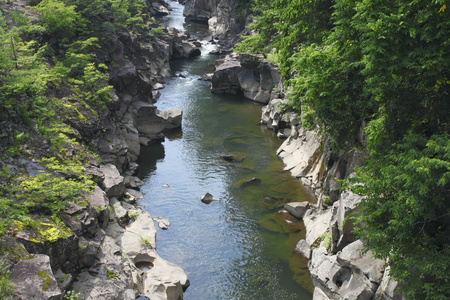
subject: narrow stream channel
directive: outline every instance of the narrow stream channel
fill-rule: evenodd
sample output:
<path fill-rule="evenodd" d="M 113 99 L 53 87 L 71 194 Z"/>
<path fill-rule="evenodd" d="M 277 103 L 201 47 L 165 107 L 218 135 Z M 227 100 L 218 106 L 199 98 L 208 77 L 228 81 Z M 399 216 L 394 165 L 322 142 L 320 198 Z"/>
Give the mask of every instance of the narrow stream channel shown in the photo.
<path fill-rule="evenodd" d="M 263 299 L 312 299 L 312 285 L 306 265 L 306 260 L 293 252 L 296 243 L 304 234 L 303 224 L 286 214 L 277 213 L 285 203 L 296 201 L 313 201 L 312 194 L 287 172 L 282 171 L 283 165 L 274 153 L 281 143 L 272 132 L 259 125 L 261 106 L 237 96 L 210 94 L 210 82 L 198 80 L 201 75 L 212 70 L 211 63 L 216 57 L 207 53 L 214 47 L 204 42 L 201 57 L 175 61 L 172 66 L 174 72 L 185 76 L 168 79 L 157 103 L 158 109 L 178 108 L 183 110 L 183 130 L 169 133 L 163 144 L 155 144 L 143 149 L 140 159 L 140 176 L 146 184 L 141 188 L 145 197 L 140 203 L 154 217 L 161 216 L 170 220 L 172 224 L 168 230 L 159 230 L 157 237 L 158 254 L 162 257 L 181 266 L 187 273 L 191 283 L 184 296 L 185 300 L 240 299 L 246 300 Z M 184 24 L 181 5 L 171 0 L 172 14 L 163 20 L 164 24 L 178 28 L 187 28 L 191 35 L 204 41 L 209 34 L 207 26 L 196 24 Z M 201 202 L 201 198 L 207 191 L 221 200 L 208 205 Z M 225 153 L 233 153 L 244 160 L 229 162 L 221 157 Z M 254 177 L 261 179 L 260 184 L 240 186 L 245 180 Z"/>

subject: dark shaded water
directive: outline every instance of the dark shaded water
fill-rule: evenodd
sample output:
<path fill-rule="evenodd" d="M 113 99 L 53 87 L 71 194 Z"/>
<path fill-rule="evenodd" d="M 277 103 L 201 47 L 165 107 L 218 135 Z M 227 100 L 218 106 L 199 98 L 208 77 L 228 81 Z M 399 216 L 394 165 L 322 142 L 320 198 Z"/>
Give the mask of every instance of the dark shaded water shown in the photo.
<path fill-rule="evenodd" d="M 187 77 L 169 79 L 157 104 L 159 109 L 178 108 L 183 110 L 183 126 L 181 131 L 169 133 L 165 142 L 145 148 L 140 158 L 140 176 L 146 181 L 142 189 L 145 197 L 140 203 L 155 217 L 160 216 L 168 218 L 172 223 L 167 231 L 159 230 L 157 238 L 158 252 L 162 257 L 181 266 L 187 273 L 192 284 L 185 293 L 186 300 L 235 299 L 311 299 L 311 284 L 305 260 L 293 252 L 296 242 L 305 234 L 302 224 L 285 214 L 276 213 L 286 202 L 312 200 L 311 194 L 287 172 L 282 171 L 283 165 L 274 153 L 281 143 L 272 132 L 259 125 L 261 106 L 236 96 L 210 94 L 210 83 L 198 80 L 203 73 L 212 71 L 210 63 L 215 57 L 206 54 L 213 46 L 205 44 L 204 54 L 196 59 L 175 61 L 173 71 Z M 179 15 L 181 8 L 177 3 L 171 2 L 174 12 L 172 16 L 165 19 L 166 24 L 180 28 L 184 19 Z M 192 24 L 188 27 L 192 35 L 204 39 L 208 34 L 206 26 Z M 208 205 L 201 202 L 201 196 L 207 192 L 222 200 Z M 225 153 L 233 153 L 243 161 L 239 162 L 228 162 L 221 157 Z M 260 184 L 240 185 L 253 176 L 261 180 Z"/>

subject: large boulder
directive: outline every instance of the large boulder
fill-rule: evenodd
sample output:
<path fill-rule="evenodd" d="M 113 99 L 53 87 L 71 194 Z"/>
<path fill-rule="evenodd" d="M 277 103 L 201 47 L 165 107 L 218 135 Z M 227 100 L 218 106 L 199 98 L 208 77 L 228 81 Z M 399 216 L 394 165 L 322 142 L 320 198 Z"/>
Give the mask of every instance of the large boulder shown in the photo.
<path fill-rule="evenodd" d="M 384 270 L 384 261 L 373 258 L 370 252 L 362 255 L 363 244 L 359 240 L 344 248 L 338 255 L 328 255 L 326 249 L 322 247 L 317 248 L 312 251 L 312 256 L 309 267 L 315 287 L 321 289 L 321 294 L 324 294 L 331 299 L 345 299 L 368 300 L 372 299 L 382 279 Z"/>
<path fill-rule="evenodd" d="M 270 63 L 263 60 L 263 56 L 246 54 L 238 54 L 234 53 L 227 56 L 222 64 L 217 66 L 211 81 L 211 91 L 214 93 L 226 93 L 233 94 L 242 93 L 244 97 L 257 102 L 266 104 L 272 99 L 278 96 L 277 91 L 281 90 L 282 82 L 281 77 L 278 69 Z"/>
<path fill-rule="evenodd" d="M 290 171 L 293 176 L 298 178 L 306 185 L 312 188 L 319 188 L 324 179 L 326 168 L 326 164 L 325 153 L 323 149 L 323 139 L 313 131 L 305 131 L 296 138 L 291 136 L 284 141 L 277 151 L 277 155 L 282 159 L 285 165 L 284 170 Z"/>
<path fill-rule="evenodd" d="M 181 127 L 182 119 L 182 111 L 178 109 L 168 109 L 161 112 L 154 106 L 150 104 L 146 103 L 136 103 L 137 118 L 136 120 L 137 124 L 137 128 L 140 132 L 151 138 L 155 138 L 165 130 L 170 129 Z"/>
<path fill-rule="evenodd" d="M 124 183 L 124 177 L 120 175 L 119 171 L 115 165 L 111 164 L 104 165 L 100 165 L 100 170 L 104 173 L 103 188 L 107 194 L 108 197 L 116 197 L 120 198 L 126 191 Z"/>
<path fill-rule="evenodd" d="M 23 229 L 16 233 L 15 237 L 25 248 L 30 254 L 44 254 L 50 257 L 52 268 L 56 270 L 60 268 L 67 273 L 73 271 L 78 263 L 78 238 L 64 223 L 56 224 L 49 220 L 43 219 L 41 223 L 35 226 L 34 230 Z"/>
<path fill-rule="evenodd" d="M 210 0 L 187 0 L 184 9 L 183 14 L 186 18 L 187 21 L 192 21 L 204 23 L 208 23 L 208 19 L 212 17 L 216 9 L 216 1 Z"/>
<path fill-rule="evenodd" d="M 20 299 L 27 300 L 31 299 L 50 300 L 57 300 L 62 299 L 63 294 L 59 288 L 50 265 L 50 258 L 46 255 L 37 254 L 32 256 L 32 258 L 18 261 L 11 270 L 10 277 L 11 280 L 15 285 L 14 299 Z"/>

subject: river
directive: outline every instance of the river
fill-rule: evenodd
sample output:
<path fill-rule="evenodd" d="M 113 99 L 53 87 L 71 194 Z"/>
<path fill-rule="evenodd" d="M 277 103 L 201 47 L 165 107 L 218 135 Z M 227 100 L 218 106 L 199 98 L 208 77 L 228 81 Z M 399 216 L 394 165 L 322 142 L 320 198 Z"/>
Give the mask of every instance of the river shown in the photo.
<path fill-rule="evenodd" d="M 168 79 L 157 103 L 158 109 L 178 108 L 183 110 L 183 129 L 167 133 L 165 141 L 144 148 L 139 159 L 140 168 L 139 175 L 146 183 L 141 189 L 145 196 L 139 203 L 154 217 L 160 216 L 169 219 L 172 223 L 168 230 L 159 230 L 157 234 L 157 251 L 161 257 L 182 267 L 186 272 L 191 283 L 184 296 L 186 300 L 240 299 L 244 300 L 267 299 L 312 299 L 312 285 L 306 265 L 307 261 L 293 251 L 298 240 L 304 236 L 304 225 L 287 214 L 277 212 L 288 202 L 299 201 L 314 201 L 311 193 L 287 172 L 283 172 L 283 163 L 274 155 L 281 142 L 273 132 L 260 125 L 261 106 L 238 96 L 210 94 L 210 82 L 200 81 L 200 75 L 212 71 L 211 63 L 218 57 L 208 54 L 215 46 L 203 41 L 202 55 L 193 59 L 174 60 L 172 67 L 174 72 L 183 76 Z M 182 15 L 183 6 L 171 0 L 172 14 L 161 21 L 166 25 L 186 29 L 199 40 L 206 40 L 209 34 L 207 26 L 198 24 L 185 24 Z M 200 199 L 207 191 L 221 200 L 208 204 L 202 203 Z M 221 157 L 226 153 L 232 153 L 238 160 L 230 162 Z M 254 177 L 260 179 L 260 184 L 243 184 L 246 180 Z"/>

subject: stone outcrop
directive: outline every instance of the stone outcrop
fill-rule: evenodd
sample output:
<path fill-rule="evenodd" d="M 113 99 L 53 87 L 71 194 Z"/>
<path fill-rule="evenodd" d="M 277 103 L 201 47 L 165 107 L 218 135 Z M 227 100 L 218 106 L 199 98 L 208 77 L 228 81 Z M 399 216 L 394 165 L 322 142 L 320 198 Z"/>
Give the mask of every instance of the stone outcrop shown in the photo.
<path fill-rule="evenodd" d="M 344 299 L 401 299 L 401 295 L 397 291 L 397 282 L 393 281 L 384 267 L 386 262 L 374 258 L 370 252 L 363 253 L 364 245 L 361 240 L 356 240 L 353 231 L 355 225 L 350 217 L 358 214 L 358 204 L 363 197 L 348 191 L 341 193 L 338 180 L 351 176 L 355 166 L 363 164 L 367 156 L 362 150 L 352 149 L 347 152 L 334 153 L 328 140 L 318 134 L 316 130 L 310 131 L 306 130 L 302 127 L 300 115 L 289 110 L 287 99 L 282 98 L 272 99 L 262 110 L 261 123 L 277 132 L 277 136 L 285 140 L 277 151 L 277 155 L 282 159 L 285 165 L 285 170 L 289 171 L 305 185 L 313 190 L 318 200 L 316 204 L 310 204 L 306 211 L 302 208 L 301 212 L 306 229 L 305 238 L 298 242 L 295 251 L 309 259 L 309 268 L 315 287 L 313 298 L 317 300 Z M 295 216 L 299 216 L 293 207 L 288 207 L 288 211 Z M 364 135 L 360 135 L 359 141 L 364 145 Z"/>
<path fill-rule="evenodd" d="M 189 282 L 185 273 L 181 268 L 160 258 L 156 251 L 155 237 L 156 231 L 151 216 L 133 204 L 144 195 L 137 189 L 144 183 L 134 175 L 138 167 L 135 162 L 140 154 L 142 144 L 148 144 L 151 140 L 164 138 L 162 130 L 181 127 L 182 111 L 174 108 L 159 112 L 154 105 L 158 94 L 156 90 L 164 82 L 164 78 L 172 75 L 169 62 L 174 58 L 185 58 L 199 55 L 201 44 L 182 31 L 171 28 L 162 28 L 163 34 L 158 36 L 140 35 L 124 31 L 111 39 L 115 42 L 110 49 L 96 49 L 98 63 L 107 63 L 112 87 L 111 98 L 106 107 L 95 114 L 87 113 L 87 120 L 70 119 L 66 122 L 73 128 L 73 135 L 77 140 L 94 146 L 101 159 L 102 163 L 80 144 L 79 149 L 72 146 L 63 154 L 82 153 L 86 156 L 86 175 L 91 175 L 97 186 L 92 193 L 81 196 L 76 203 L 71 203 L 67 209 L 52 218 L 32 216 L 43 223 L 32 230 L 17 227 L 12 237 L 1 237 L 0 258 L 1 268 L 10 272 L 12 280 L 16 285 L 15 299 L 62 299 L 68 289 L 81 294 L 84 299 L 135 299 L 141 295 L 151 299 L 182 299 Z M 167 2 L 160 0 L 147 0 L 148 17 L 168 14 Z M 30 174 L 46 169 L 33 162 L 23 163 L 19 161 L 15 164 Z"/>
<path fill-rule="evenodd" d="M 264 61 L 261 55 L 241 54 L 234 53 L 226 56 L 223 62 L 216 67 L 211 82 L 211 92 L 216 93 L 241 94 L 245 97 L 256 102 L 266 104 L 272 99 L 279 97 L 279 92 L 282 86 L 282 81 L 279 71 L 275 66 L 268 62 Z"/>
<path fill-rule="evenodd" d="M 377 290 L 383 276 L 385 262 L 372 257 L 371 253 L 361 254 L 363 247 L 362 241 L 358 240 L 344 248 L 340 253 L 331 256 L 327 255 L 324 247 L 317 248 L 312 251 L 312 255 L 311 262 L 309 267 L 313 281 L 316 287 L 320 289 L 329 299 L 371 299 Z"/>
<path fill-rule="evenodd" d="M 238 41 L 241 34 L 239 34 L 245 30 L 245 26 L 249 21 L 246 15 L 250 13 L 249 11 L 242 10 L 242 7 L 238 7 L 236 0 L 186 0 L 183 13 L 186 18 L 186 20 L 208 24 L 214 38 L 219 40 L 223 45 L 228 47 L 233 45 Z"/>

